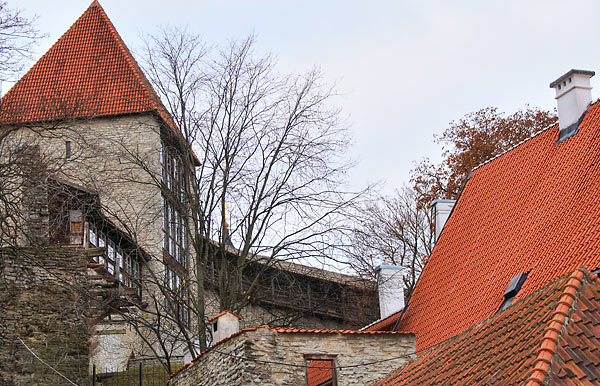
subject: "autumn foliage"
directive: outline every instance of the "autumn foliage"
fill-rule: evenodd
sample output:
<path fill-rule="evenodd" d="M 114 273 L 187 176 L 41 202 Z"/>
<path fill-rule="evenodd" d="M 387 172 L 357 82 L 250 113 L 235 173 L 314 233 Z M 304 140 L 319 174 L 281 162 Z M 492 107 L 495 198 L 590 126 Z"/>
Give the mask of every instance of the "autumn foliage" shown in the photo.
<path fill-rule="evenodd" d="M 456 199 L 471 170 L 486 161 L 499 155 L 557 121 L 556 113 L 527 106 L 510 115 L 498 111 L 497 107 L 487 107 L 475 112 L 468 113 L 457 121 L 452 121 L 442 134 L 435 137 L 435 141 L 443 146 L 443 158 L 440 164 L 435 165 L 427 158 L 421 161 L 412 172 L 411 180 L 418 194 L 420 206 L 427 205 L 437 198 Z"/>

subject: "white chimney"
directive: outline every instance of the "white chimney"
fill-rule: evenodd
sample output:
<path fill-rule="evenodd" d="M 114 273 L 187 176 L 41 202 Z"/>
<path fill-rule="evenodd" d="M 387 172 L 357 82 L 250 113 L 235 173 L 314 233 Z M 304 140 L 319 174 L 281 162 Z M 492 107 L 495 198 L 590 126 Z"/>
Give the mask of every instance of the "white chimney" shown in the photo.
<path fill-rule="evenodd" d="M 209 320 L 209 325 L 212 335 L 213 343 L 216 343 L 232 335 L 240 330 L 239 324 L 241 317 L 234 313 L 226 310 L 220 313 Z"/>
<path fill-rule="evenodd" d="M 404 308 L 405 303 L 404 298 L 404 285 L 403 280 L 404 272 L 404 268 L 400 266 L 382 265 L 376 268 L 378 275 L 378 288 L 380 311 L 380 316 L 382 319 Z"/>
<path fill-rule="evenodd" d="M 559 140 L 560 141 L 575 133 L 580 119 L 587 109 L 592 100 L 591 91 L 590 78 L 596 74 L 592 71 L 572 69 L 549 85 L 556 90 L 556 95 L 559 124 L 559 129 L 561 133 Z"/>
<path fill-rule="evenodd" d="M 445 225 L 456 202 L 456 200 L 441 199 L 435 200 L 432 204 L 432 218 L 434 225 L 434 243 L 436 243 Z"/>

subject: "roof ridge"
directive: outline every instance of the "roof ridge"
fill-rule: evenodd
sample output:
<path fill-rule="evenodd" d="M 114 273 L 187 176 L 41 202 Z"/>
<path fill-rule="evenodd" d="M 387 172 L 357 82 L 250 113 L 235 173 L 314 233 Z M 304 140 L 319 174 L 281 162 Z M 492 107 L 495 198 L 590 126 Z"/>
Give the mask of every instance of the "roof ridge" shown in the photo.
<path fill-rule="evenodd" d="M 528 141 L 536 137 L 541 134 L 557 125 L 557 122 L 555 122 L 542 129 L 536 133 L 524 139 L 502 152 L 490 158 L 475 166 L 471 171 L 472 172 L 502 156 L 518 147 Z"/>
<path fill-rule="evenodd" d="M 212 317 L 207 321 L 210 322 L 218 318 L 223 315 L 227 314 L 227 313 L 231 314 L 241 320 L 242 318 L 242 317 L 232 311 L 228 310 L 224 310 Z"/>
<path fill-rule="evenodd" d="M 525 386 L 535 386 L 544 385 L 544 382 L 549 372 L 552 358 L 556 352 L 563 329 L 568 325 L 569 319 L 568 317 L 574 306 L 577 295 L 584 282 L 587 272 L 586 268 L 580 267 L 571 274 L 567 280 L 561 296 L 558 301 L 556 309 L 552 314 L 551 318 L 546 327 L 537 352 L 537 356 L 533 363 L 533 371 L 526 381 Z"/>
<path fill-rule="evenodd" d="M 278 327 L 269 327 L 270 330 L 279 333 L 309 333 L 332 334 L 351 334 L 364 335 L 383 334 L 398 335 L 407 334 L 411 334 L 410 332 L 388 331 L 371 331 L 355 330 L 333 329 L 314 329 L 300 328 Z"/>
<path fill-rule="evenodd" d="M 118 32 L 103 8 L 97 0 L 94 0 L 86 12 L 93 7 L 97 7 L 103 20 L 105 21 L 121 52 L 125 57 L 126 61 L 137 80 L 141 83 L 143 92 L 147 95 L 153 107 L 156 111 L 174 131 L 177 127 L 160 100 L 160 98 L 146 77 L 138 63 Z M 164 118 L 162 113 L 168 113 Z"/>
<path fill-rule="evenodd" d="M 558 124 L 558 122 L 555 122 L 542 129 L 538 132 L 526 138 L 499 154 L 493 157 L 488 159 L 480 164 L 474 167 L 471 171 L 472 172 L 481 167 L 502 156 L 533 138 L 534 138 L 548 130 L 552 128 Z M 591 102 L 588 108 L 600 101 L 600 98 L 599 98 L 592 102 Z"/>
<path fill-rule="evenodd" d="M 136 79 L 140 84 L 144 93 L 150 102 L 153 109 L 164 119 L 159 108 L 158 109 L 156 98 L 160 99 L 141 70 L 132 54 L 129 50 L 98 0 L 94 0 L 86 9 L 52 45 L 14 85 L 2 96 L 2 100 L 7 100 L 21 82 L 25 81 L 28 76 L 33 73 L 37 66 L 41 66 L 42 60 L 55 50 L 64 40 L 63 40 L 81 20 L 86 14 L 91 13 L 93 9 L 97 8 L 101 18 L 106 24 L 120 51 L 123 54 L 129 68 Z M 167 125 L 171 126 L 171 122 L 165 121 Z M 177 127 L 172 127 L 173 131 Z M 150 87 L 151 92 L 147 89 Z"/>

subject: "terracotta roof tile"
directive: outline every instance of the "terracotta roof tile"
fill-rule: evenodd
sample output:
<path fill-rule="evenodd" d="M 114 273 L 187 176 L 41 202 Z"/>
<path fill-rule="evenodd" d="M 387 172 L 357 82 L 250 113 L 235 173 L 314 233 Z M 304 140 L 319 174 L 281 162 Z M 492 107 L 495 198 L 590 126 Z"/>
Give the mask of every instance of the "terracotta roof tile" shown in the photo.
<path fill-rule="evenodd" d="M 154 113 L 183 141 L 182 134 L 99 3 L 95 0 L 80 17 L 11 89 L 1 98 L 0 124 L 14 124 L 33 123 L 67 119 L 88 118 L 141 113 Z"/>
<path fill-rule="evenodd" d="M 550 384 L 570 384 L 566 381 L 572 381 L 572 384 L 600 385 L 600 286 L 596 280 L 597 286 L 587 286 L 581 291 L 575 311 L 570 316 L 572 322 L 568 325 L 565 333 L 561 338 L 560 345 L 557 351 L 558 359 L 552 362 Z"/>
<path fill-rule="evenodd" d="M 381 331 L 349 330 L 342 330 L 320 329 L 282 328 L 280 327 L 270 327 L 271 330 L 280 333 L 306 333 L 329 334 L 355 334 L 359 335 L 372 334 L 407 334 L 404 332 Z"/>
<path fill-rule="evenodd" d="M 157 109 L 154 92 L 149 90 L 141 72 L 100 5 L 95 0 L 83 14 L 18 82 L 8 92 L 2 99 L 2 119 L 4 123 L 38 122 L 63 118 L 73 118 L 146 112 Z"/>
<path fill-rule="evenodd" d="M 221 312 L 209 319 L 208 322 L 211 322 L 220 317 L 226 314 L 230 314 L 236 317 L 241 320 L 243 318 L 237 314 L 233 312 L 228 310 L 225 310 Z"/>
<path fill-rule="evenodd" d="M 314 360 L 309 363 L 309 367 L 307 369 L 307 382 L 308 386 L 318 386 L 332 379 L 332 361 L 324 360 Z"/>
<path fill-rule="evenodd" d="M 600 283 L 592 281 L 588 272 L 580 269 L 570 275 L 562 278 L 535 292 L 528 297 L 481 323 L 425 352 L 416 360 L 377 383 L 377 385 L 431 385 L 440 384 L 463 385 L 545 385 L 552 379 L 551 385 L 600 384 L 600 347 L 582 333 L 582 326 L 600 329 Z M 567 306 L 567 313 L 562 309 Z M 574 294 L 571 288 L 577 289 Z"/>
<path fill-rule="evenodd" d="M 600 192 L 597 188 L 600 184 L 600 103 L 595 102 L 590 107 L 576 135 L 557 145 L 558 126 L 551 127 L 502 155 L 476 169 L 467 183 L 415 288 L 399 326 L 399 331 L 411 331 L 417 335 L 417 348 L 422 349 L 455 335 L 493 315 L 501 305 L 504 291 L 512 278 L 522 272 L 530 272 L 516 299 L 521 299 L 545 285 L 583 265 L 591 269 L 600 268 Z M 367 329 L 392 329 L 399 315 L 394 315 Z"/>

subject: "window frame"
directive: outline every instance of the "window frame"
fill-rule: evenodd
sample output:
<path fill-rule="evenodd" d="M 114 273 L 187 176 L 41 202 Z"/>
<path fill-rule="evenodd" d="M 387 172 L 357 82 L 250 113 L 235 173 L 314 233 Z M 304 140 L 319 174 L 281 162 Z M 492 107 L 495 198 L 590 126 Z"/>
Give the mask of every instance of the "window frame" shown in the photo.
<path fill-rule="evenodd" d="M 93 223 L 88 223 L 87 232 L 87 236 L 90 247 L 98 247 L 105 248 L 105 254 L 93 257 L 95 262 L 103 265 L 106 272 L 117 279 L 120 283 L 126 287 L 138 289 L 138 295 L 141 295 L 141 264 L 139 256 L 134 252 L 122 247 L 121 243 L 116 241 L 105 232 Z M 112 264 L 112 272 L 110 270 Z"/>
<path fill-rule="evenodd" d="M 304 361 L 305 365 L 305 386 L 309 386 L 308 372 L 309 366 L 311 361 L 331 361 L 332 365 L 331 366 L 331 371 L 332 381 L 331 386 L 338 386 L 337 377 L 337 354 L 326 354 L 314 353 L 312 354 L 303 354 Z"/>
<path fill-rule="evenodd" d="M 167 145 L 164 140 L 161 140 L 160 147 L 161 180 L 163 185 L 162 202 L 162 213 L 163 249 L 172 259 L 178 263 L 187 271 L 190 263 L 188 249 L 187 231 L 189 224 L 184 203 L 184 192 L 185 178 L 182 161 L 177 157 L 178 153 L 176 149 Z"/>

